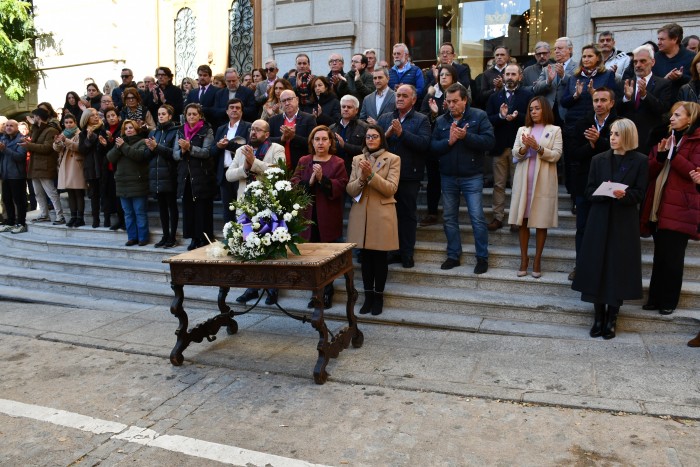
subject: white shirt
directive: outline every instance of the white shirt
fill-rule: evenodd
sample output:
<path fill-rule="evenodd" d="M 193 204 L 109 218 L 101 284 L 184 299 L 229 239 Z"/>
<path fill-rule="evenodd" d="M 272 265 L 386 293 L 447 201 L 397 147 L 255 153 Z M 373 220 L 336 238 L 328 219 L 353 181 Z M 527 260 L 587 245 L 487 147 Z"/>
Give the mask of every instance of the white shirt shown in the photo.
<path fill-rule="evenodd" d="M 385 88 L 383 92 L 381 93 L 377 89 L 376 93 L 376 97 L 375 101 L 376 109 L 378 114 L 385 99 L 387 95 L 387 92 L 388 88 Z"/>
<path fill-rule="evenodd" d="M 638 76 L 635 82 L 635 94 L 634 94 L 632 99 L 627 99 L 626 96 L 623 96 L 623 102 L 629 102 L 634 100 L 639 91 L 639 87 L 638 84 L 640 79 Z M 653 74 L 654 73 L 649 73 L 647 76 L 643 77 L 647 86 L 649 86 L 648 85 Z M 644 100 L 646 96 L 639 98 L 642 100 Z"/>
<path fill-rule="evenodd" d="M 232 140 L 236 135 L 236 134 L 240 121 L 237 121 L 232 127 L 229 121 L 228 129 L 226 137 L 228 140 Z M 226 148 L 224 156 L 224 167 L 227 168 L 230 166 L 233 160 L 233 156 L 231 152 Z"/>

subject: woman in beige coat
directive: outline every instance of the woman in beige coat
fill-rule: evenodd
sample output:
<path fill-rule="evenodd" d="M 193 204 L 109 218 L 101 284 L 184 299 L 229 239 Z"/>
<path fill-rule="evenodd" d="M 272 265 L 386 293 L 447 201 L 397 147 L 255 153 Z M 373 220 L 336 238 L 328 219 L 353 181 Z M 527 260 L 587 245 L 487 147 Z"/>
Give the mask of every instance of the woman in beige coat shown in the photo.
<path fill-rule="evenodd" d="M 380 315 L 383 310 L 383 294 L 388 273 L 387 252 L 398 249 L 398 226 L 394 196 L 398 187 L 400 172 L 400 157 L 385 150 L 387 147 L 384 132 L 378 125 L 369 125 L 366 132 L 363 154 L 353 157 L 352 170 L 346 191 L 354 200 L 349 216 L 347 236 L 349 242 L 356 243 L 361 250 L 361 267 L 365 297 L 365 301 L 360 310 L 360 314 Z"/>
<path fill-rule="evenodd" d="M 66 227 L 79 227 L 85 225 L 84 218 L 84 211 L 86 183 L 83 170 L 84 156 L 78 152 L 79 142 L 79 131 L 76 117 L 67 113 L 63 118 L 65 130 L 54 138 L 53 149 L 59 153 L 58 162 L 58 181 L 57 188 L 68 192 L 69 204 L 71 215 L 70 220 L 66 223 Z"/>
<path fill-rule="evenodd" d="M 562 154 L 562 136 L 560 128 L 553 125 L 554 119 L 552 110 L 546 99 L 538 95 L 529 101 L 525 127 L 519 128 L 512 151 L 513 161 L 517 164 L 514 176 L 509 217 L 509 223 L 519 225 L 519 239 L 521 254 L 521 262 L 517 276 L 522 277 L 526 275 L 529 261 L 528 246 L 530 235 L 530 228 L 536 228 L 536 249 L 532 272 L 534 278 L 541 278 L 541 258 L 547 235 L 547 228 L 558 226 L 558 190 L 557 163 Z"/>

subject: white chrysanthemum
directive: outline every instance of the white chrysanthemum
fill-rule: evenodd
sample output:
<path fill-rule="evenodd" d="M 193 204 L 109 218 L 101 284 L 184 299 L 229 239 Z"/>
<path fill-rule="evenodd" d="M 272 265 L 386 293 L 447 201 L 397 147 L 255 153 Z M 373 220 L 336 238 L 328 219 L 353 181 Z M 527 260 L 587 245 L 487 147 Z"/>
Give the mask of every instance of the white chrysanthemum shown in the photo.
<path fill-rule="evenodd" d="M 248 183 L 246 186 L 245 191 L 252 190 L 260 188 L 261 184 L 259 181 L 255 181 Z"/>
<path fill-rule="evenodd" d="M 272 190 L 271 193 L 273 197 L 276 197 L 278 195 L 278 191 L 276 190 Z"/>
<path fill-rule="evenodd" d="M 255 191 L 253 192 L 255 196 L 262 196 L 263 192 L 263 190 L 261 189 L 255 189 L 257 190 L 253 190 Z"/>
<path fill-rule="evenodd" d="M 285 222 L 289 222 L 291 221 L 293 217 L 291 213 L 285 213 L 283 216 L 283 220 L 284 218 Z"/>
<path fill-rule="evenodd" d="M 254 222 L 252 225 L 253 229 L 256 230 L 260 229 L 260 223 L 258 222 Z"/>
<path fill-rule="evenodd" d="M 294 210 L 299 210 L 301 206 L 297 203 L 296 202 L 293 206 Z"/>
<path fill-rule="evenodd" d="M 281 169 L 277 167 L 271 167 L 265 170 L 265 174 L 269 176 L 268 177 L 275 175 L 280 175 L 284 174 L 284 171 Z"/>
<path fill-rule="evenodd" d="M 219 258 L 224 257 L 228 254 L 224 248 L 224 244 L 220 242 L 216 241 L 207 246 L 206 252 L 208 257 Z"/>
<path fill-rule="evenodd" d="M 292 214 L 293 217 L 297 217 L 298 216 L 298 212 L 295 208 L 295 210 L 293 210 L 291 214 Z"/>
<path fill-rule="evenodd" d="M 292 187 L 290 182 L 285 180 L 280 180 L 275 183 L 275 189 L 278 191 L 289 191 L 293 188 Z"/>
<path fill-rule="evenodd" d="M 230 204 L 229 209 L 230 211 L 234 211 L 235 209 L 235 207 L 231 205 Z"/>

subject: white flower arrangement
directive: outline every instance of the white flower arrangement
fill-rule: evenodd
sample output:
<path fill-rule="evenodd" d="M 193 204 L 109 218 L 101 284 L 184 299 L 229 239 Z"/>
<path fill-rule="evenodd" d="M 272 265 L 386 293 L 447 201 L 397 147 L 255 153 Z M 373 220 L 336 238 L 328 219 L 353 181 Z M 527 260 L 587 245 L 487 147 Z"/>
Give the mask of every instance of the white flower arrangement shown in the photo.
<path fill-rule="evenodd" d="M 245 261 L 257 261 L 287 257 L 287 248 L 296 255 L 300 254 L 296 245 L 304 241 L 301 235 L 311 221 L 300 215 L 311 202 L 310 196 L 300 187 L 293 187 L 290 181 L 284 163 L 278 167 L 268 168 L 262 177 L 247 184 L 242 200 L 231 202 L 231 209 L 240 213 L 236 221 L 229 222 L 224 226 L 222 248 L 238 259 Z"/>

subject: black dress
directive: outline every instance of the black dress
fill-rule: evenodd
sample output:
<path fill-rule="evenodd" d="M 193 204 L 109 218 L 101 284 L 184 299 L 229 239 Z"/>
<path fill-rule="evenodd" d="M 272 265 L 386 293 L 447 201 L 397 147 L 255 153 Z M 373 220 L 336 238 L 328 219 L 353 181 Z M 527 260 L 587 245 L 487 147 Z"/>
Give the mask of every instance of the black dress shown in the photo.
<path fill-rule="evenodd" d="M 586 195 L 592 203 L 581 248 L 581 254 L 577 255 L 576 276 L 571 288 L 581 292 L 583 301 L 621 307 L 623 300 L 642 299 L 641 250 L 639 223 L 639 204 L 643 199 L 646 189 L 648 168 L 647 157 L 640 153 L 633 151 L 627 152 L 624 156 L 616 155 L 610 150 L 595 156 L 592 161 L 586 188 Z M 605 181 L 619 182 L 628 185 L 625 196 L 620 199 L 603 196 L 593 196 L 594 191 Z"/>

